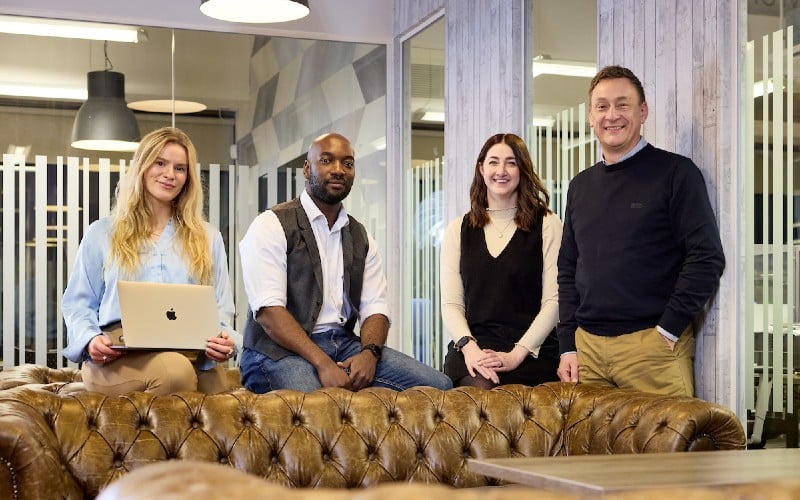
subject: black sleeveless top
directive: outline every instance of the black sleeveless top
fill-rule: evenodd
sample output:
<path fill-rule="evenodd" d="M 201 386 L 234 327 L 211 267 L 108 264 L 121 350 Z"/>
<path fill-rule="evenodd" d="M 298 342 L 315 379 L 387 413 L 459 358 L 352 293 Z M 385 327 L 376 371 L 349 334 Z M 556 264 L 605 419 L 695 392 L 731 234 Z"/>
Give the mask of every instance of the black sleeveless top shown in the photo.
<path fill-rule="evenodd" d="M 528 329 L 541 308 L 543 260 L 542 247 L 542 217 L 540 214 L 530 231 L 517 229 L 501 253 L 494 258 L 489 252 L 483 228 L 470 227 L 466 215 L 461 224 L 461 248 L 460 271 L 464 288 L 464 299 L 467 322 L 472 333 L 479 341 L 480 347 L 509 351 Z"/>

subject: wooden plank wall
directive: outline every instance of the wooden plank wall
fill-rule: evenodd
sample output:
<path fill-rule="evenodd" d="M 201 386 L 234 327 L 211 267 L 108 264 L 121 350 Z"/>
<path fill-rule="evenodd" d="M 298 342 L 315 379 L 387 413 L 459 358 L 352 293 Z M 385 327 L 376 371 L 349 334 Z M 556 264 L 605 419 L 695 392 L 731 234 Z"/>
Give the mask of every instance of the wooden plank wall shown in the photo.
<path fill-rule="evenodd" d="M 682 0 L 658 2 L 650 0 L 598 0 L 598 67 L 614 64 L 630 67 L 642 81 L 650 108 L 650 115 L 644 127 L 645 138 L 655 145 L 692 158 L 701 170 L 706 180 L 711 201 L 717 213 L 727 260 L 727 267 L 718 293 L 702 323 L 697 345 L 696 370 L 697 396 L 718 402 L 741 412 L 737 388 L 736 371 L 740 340 L 738 293 L 739 281 L 738 194 L 741 190 L 737 173 L 737 72 L 739 57 L 740 7 L 735 0 Z"/>
<path fill-rule="evenodd" d="M 740 345 L 739 266 L 739 195 L 742 183 L 737 173 L 739 133 L 736 123 L 738 95 L 739 40 L 745 8 L 734 0 L 598 0 L 597 65 L 620 64 L 630 67 L 642 80 L 652 110 L 643 132 L 651 143 L 693 158 L 705 176 L 713 206 L 717 212 L 728 264 L 718 293 L 702 325 L 698 341 L 696 367 L 698 396 L 730 407 L 742 414 L 736 379 Z M 478 148 L 487 136 L 500 130 L 522 133 L 524 125 L 525 77 L 524 62 L 525 0 L 413 0 L 394 3 L 394 84 L 390 124 L 394 140 L 401 140 L 402 98 L 402 62 L 399 40 L 434 13 L 444 10 L 446 22 L 446 125 L 445 136 L 446 162 L 446 219 L 451 219 L 468 209 L 468 189 Z M 396 170 L 401 170 L 403 149 L 394 148 Z"/>
<path fill-rule="evenodd" d="M 522 136 L 524 131 L 525 81 L 524 45 L 525 15 L 524 0 L 403 0 L 394 3 L 394 18 L 393 67 L 389 70 L 395 75 L 388 91 L 391 107 L 389 115 L 390 144 L 394 144 L 388 186 L 400 186 L 402 181 L 403 152 L 407 146 L 403 141 L 402 74 L 402 41 L 443 11 L 445 22 L 445 111 L 447 119 L 445 130 L 445 220 L 450 220 L 466 212 L 469 206 L 469 187 L 472 179 L 476 157 L 485 139 L 497 132 L 513 132 Z M 402 264 L 402 244 L 398 232 L 393 232 L 389 259 L 389 280 L 400 279 L 398 270 Z M 404 227 L 401 210 L 390 211 L 389 227 Z M 404 326 L 394 321 L 392 337 L 395 330 L 404 331 Z M 390 206 L 400 206 L 401 199 L 394 202 L 390 198 Z M 393 304 L 393 310 L 399 311 L 400 304 Z"/>
<path fill-rule="evenodd" d="M 485 139 L 496 132 L 512 132 L 522 135 L 524 128 L 524 86 L 525 82 L 524 45 L 524 0 L 413 0 L 395 3 L 395 41 L 402 37 L 436 10 L 444 9 L 446 26 L 445 55 L 445 112 L 448 120 L 445 128 L 446 180 L 446 219 L 450 219 L 468 211 L 468 191 L 477 154 Z M 395 85 L 400 86 L 401 66 L 394 66 L 397 77 Z M 394 63 L 402 63 L 398 53 Z"/>

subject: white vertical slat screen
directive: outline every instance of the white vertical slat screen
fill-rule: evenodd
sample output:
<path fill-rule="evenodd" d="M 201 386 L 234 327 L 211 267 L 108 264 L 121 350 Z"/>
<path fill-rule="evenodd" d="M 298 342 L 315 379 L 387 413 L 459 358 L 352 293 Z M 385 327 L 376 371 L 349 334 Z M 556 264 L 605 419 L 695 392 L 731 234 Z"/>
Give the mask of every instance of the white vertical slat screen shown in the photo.
<path fill-rule="evenodd" d="M 208 168 L 208 204 L 209 208 L 208 219 L 213 226 L 220 228 L 220 211 L 222 208 L 220 205 L 220 164 L 211 164 Z"/>
<path fill-rule="evenodd" d="M 782 32 L 774 32 L 772 39 L 773 84 L 774 90 L 771 94 L 772 102 L 772 140 L 773 144 L 772 193 L 772 227 L 773 241 L 771 247 L 772 271 L 772 295 L 771 299 L 772 319 L 772 337 L 773 344 L 772 359 L 772 377 L 774 394 L 782 394 L 783 378 L 782 332 L 785 325 L 784 310 L 784 294 L 782 276 L 784 276 L 784 256 L 786 252 L 782 236 L 785 225 L 784 219 L 783 200 L 786 193 L 784 181 L 784 150 L 783 123 L 784 117 L 782 83 L 784 77 Z M 773 411 L 783 406 L 782 398 L 774 397 L 773 402 Z"/>
<path fill-rule="evenodd" d="M 798 331 L 796 324 L 798 317 L 797 271 L 800 246 L 795 243 L 794 205 L 795 201 L 793 139 L 793 102 L 788 96 L 793 96 L 793 27 L 762 37 L 760 44 L 753 40 L 747 44 L 745 52 L 745 161 L 745 299 L 746 303 L 745 316 L 745 403 L 755 414 L 753 437 L 760 437 L 766 410 L 779 413 L 794 411 L 794 379 L 792 375 L 794 363 L 793 340 Z M 760 134 L 756 136 L 755 92 L 756 79 L 763 90 Z M 756 77 L 755 60 L 760 53 L 760 76 Z M 761 150 L 761 162 L 757 161 L 755 152 Z M 760 219 L 756 218 L 756 208 L 760 208 Z M 761 195 L 760 206 L 756 206 L 755 201 Z M 762 230 L 757 234 L 755 228 L 759 224 Z"/>
<path fill-rule="evenodd" d="M 13 277 L 15 273 L 16 256 L 14 244 L 15 234 L 15 221 L 14 217 L 16 205 L 16 197 L 15 174 L 16 165 L 13 155 L 3 154 L 3 174 L 2 178 L 3 186 L 3 223 L 2 232 L 3 236 L 2 249 L 3 277 Z M 3 279 L 2 312 L 3 338 L 3 367 L 14 365 L 14 348 L 16 344 L 15 333 L 15 279 Z"/>
<path fill-rule="evenodd" d="M 593 132 L 588 126 L 586 104 L 581 102 L 579 105 L 561 111 L 556 114 L 553 126 L 531 126 L 528 130 L 527 144 L 534 164 L 534 169 L 542 181 L 550 197 L 550 208 L 563 220 L 569 183 L 573 177 L 596 162 L 596 145 Z"/>
<path fill-rule="evenodd" d="M 64 252 L 65 248 L 65 219 L 63 210 L 56 210 L 54 228 L 55 240 L 54 244 L 56 249 L 55 258 L 55 280 L 56 290 L 63 290 L 66 284 L 65 279 Z M 63 185 L 64 187 L 64 171 L 65 165 L 63 156 L 56 157 L 55 202 L 56 207 L 64 207 Z M 52 321 L 55 323 L 56 344 L 55 346 L 56 352 L 62 352 L 65 345 L 64 338 L 65 329 L 63 321 L 58 321 L 58 311 L 61 311 L 61 294 L 56 294 L 55 301 L 56 318 Z M 61 356 L 56 356 L 54 363 L 54 367 L 59 368 L 65 366 L 65 359 Z"/>
<path fill-rule="evenodd" d="M 743 108 L 745 113 L 744 134 L 745 138 L 755 138 L 755 103 L 753 95 L 753 89 L 755 65 L 754 60 L 754 42 L 750 41 L 746 44 L 744 61 L 745 73 L 744 97 L 745 101 Z M 748 140 L 745 147 L 744 198 L 744 214 L 755 214 L 755 140 Z M 743 382 L 745 393 L 745 404 L 747 408 L 755 408 L 755 394 L 753 369 L 755 365 L 754 348 L 754 340 L 752 330 L 748 328 L 748 333 L 744 337 L 744 360 L 746 371 Z M 753 216 L 745 216 L 744 221 L 745 241 L 746 249 L 744 253 L 745 261 L 745 283 L 755 284 L 754 260 L 755 225 Z M 755 295 L 754 286 L 745 286 L 745 325 L 754 325 L 754 315 Z"/>
<path fill-rule="evenodd" d="M 449 338 L 444 333 L 441 317 L 439 280 L 441 239 L 446 223 L 442 196 L 444 168 L 444 158 L 435 159 L 406 169 L 404 186 L 405 190 L 404 200 L 409 214 L 407 221 L 405 239 L 409 243 L 405 248 L 405 263 L 406 275 L 403 282 L 414 284 L 405 291 L 402 303 L 408 304 L 411 329 L 409 337 L 411 344 L 409 351 L 414 358 L 437 369 L 441 367 Z"/>
<path fill-rule="evenodd" d="M 81 211 L 87 211 L 80 208 L 79 188 L 80 176 L 80 166 L 79 159 L 75 157 L 69 157 L 67 160 L 67 167 L 66 190 L 67 194 L 66 215 L 65 248 L 66 246 L 66 264 L 64 272 L 66 277 L 68 277 L 76 260 L 81 234 Z M 57 290 L 63 290 L 66 285 L 66 281 L 65 283 Z M 74 363 L 68 361 L 67 366 L 74 366 Z M 66 336 L 65 330 L 63 335 Z"/>
<path fill-rule="evenodd" d="M 34 273 L 32 277 L 36 284 L 52 282 L 48 275 L 47 266 L 47 179 L 48 170 L 47 158 L 43 156 L 35 156 L 34 219 Z M 34 335 L 35 363 L 46 366 L 48 349 L 47 329 L 49 312 L 47 306 L 47 288 L 43 286 L 34 286 L 34 303 L 28 306 L 33 308 L 31 312 L 34 318 Z M 27 275 L 24 283 L 27 295 L 28 282 Z"/>
<path fill-rule="evenodd" d="M 14 207 L 17 214 L 18 231 L 17 236 L 17 304 L 17 350 L 21 361 L 25 363 L 27 344 L 26 340 L 28 297 L 26 292 L 27 270 L 27 260 L 26 241 L 28 237 L 27 232 L 27 222 L 28 214 L 26 209 L 27 205 L 27 166 L 21 160 L 18 170 L 18 184 L 17 191 L 18 205 Z"/>
<path fill-rule="evenodd" d="M 2 160 L 2 264 L 3 280 L 1 313 L 2 335 L 2 368 L 10 367 L 29 362 L 55 367 L 74 366 L 62 357 L 67 335 L 61 314 L 61 296 L 76 258 L 81 237 L 90 223 L 109 214 L 112 206 L 116 181 L 115 170 L 108 159 L 100 159 L 97 165 L 90 164 L 89 158 L 34 156 L 34 162 L 29 165 L 24 157 L 4 154 Z M 227 210 L 229 225 L 229 269 L 233 270 L 232 258 L 237 240 L 235 182 L 230 177 L 226 194 L 220 193 L 220 165 L 209 166 L 208 179 L 209 217 L 218 228 L 222 210 Z M 250 190 L 257 184 L 258 178 L 241 183 L 244 190 Z M 120 161 L 118 171 L 121 176 L 126 171 L 126 161 Z M 243 296 L 235 294 L 235 302 L 247 304 Z M 232 287 L 236 290 L 236 273 L 231 272 Z"/>

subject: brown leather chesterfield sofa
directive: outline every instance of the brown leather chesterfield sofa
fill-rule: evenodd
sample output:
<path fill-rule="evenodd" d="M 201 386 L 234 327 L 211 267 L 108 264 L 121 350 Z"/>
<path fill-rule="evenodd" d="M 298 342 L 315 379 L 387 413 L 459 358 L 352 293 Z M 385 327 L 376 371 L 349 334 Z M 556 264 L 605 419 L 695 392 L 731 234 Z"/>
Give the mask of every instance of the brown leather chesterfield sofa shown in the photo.
<path fill-rule="evenodd" d="M 228 500 L 247 500 L 259 498 L 271 498 L 283 500 L 529 500 L 584 500 L 601 498 L 605 500 L 674 500 L 678 498 L 685 500 L 794 500 L 800 497 L 800 479 L 723 486 L 655 488 L 606 493 L 602 495 L 582 495 L 562 490 L 544 490 L 515 485 L 498 488 L 473 488 L 457 489 L 439 484 L 405 483 L 384 483 L 367 489 L 351 490 L 325 488 L 313 489 L 293 489 L 267 482 L 261 478 L 215 464 L 192 461 L 171 461 L 166 463 L 144 466 L 114 482 L 102 491 L 97 500 L 148 500 L 153 499 L 188 500 L 198 498 L 224 498 Z"/>
<path fill-rule="evenodd" d="M 340 389 L 325 389 L 308 394 L 281 390 L 259 396 L 240 388 L 214 397 L 192 392 L 159 397 L 139 392 L 113 398 L 82 390 L 75 370 L 52 370 L 39 367 L 21 367 L 27 377 L 22 384 L 16 369 L 0 373 L 0 438 L 0 498 L 92 498 L 113 481 L 146 464 L 178 459 L 215 463 L 230 466 L 279 485 L 293 487 L 361 488 L 387 482 L 437 483 L 454 487 L 497 485 L 496 481 L 467 471 L 466 458 L 740 449 L 745 447 L 745 435 L 736 415 L 726 408 L 697 399 L 669 397 L 569 383 L 550 383 L 535 387 L 511 385 L 488 391 L 466 388 L 443 391 L 422 387 L 400 392 L 374 388 L 355 393 Z M 47 378 L 38 381 L 33 374 L 36 370 Z M 220 484 L 220 494 L 224 496 L 225 484 Z"/>

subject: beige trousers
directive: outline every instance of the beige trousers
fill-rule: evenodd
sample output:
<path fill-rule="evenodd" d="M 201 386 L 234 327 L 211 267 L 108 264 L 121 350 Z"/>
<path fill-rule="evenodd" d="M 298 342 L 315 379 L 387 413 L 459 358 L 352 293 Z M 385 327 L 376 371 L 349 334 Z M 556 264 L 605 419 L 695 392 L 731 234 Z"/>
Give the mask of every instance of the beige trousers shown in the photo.
<path fill-rule="evenodd" d="M 693 367 L 695 351 L 695 340 L 691 325 L 683 332 L 675 346 L 671 351 L 664 338 L 655 327 L 617 336 L 606 336 L 594 335 L 579 327 L 575 338 L 578 355 L 579 369 L 579 380 L 583 383 L 595 383 L 668 395 L 693 396 L 694 392 L 693 379 Z"/>
<path fill-rule="evenodd" d="M 167 395 L 185 391 L 197 391 L 209 394 L 215 394 L 228 390 L 229 386 L 223 366 L 218 364 L 212 369 L 205 371 L 198 370 L 186 356 L 178 352 L 170 351 L 132 351 L 111 362 L 102 364 L 96 364 L 90 361 L 84 362 L 81 369 L 84 384 L 88 390 L 114 396 L 135 391 L 149 392 L 158 395 Z"/>

